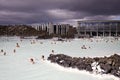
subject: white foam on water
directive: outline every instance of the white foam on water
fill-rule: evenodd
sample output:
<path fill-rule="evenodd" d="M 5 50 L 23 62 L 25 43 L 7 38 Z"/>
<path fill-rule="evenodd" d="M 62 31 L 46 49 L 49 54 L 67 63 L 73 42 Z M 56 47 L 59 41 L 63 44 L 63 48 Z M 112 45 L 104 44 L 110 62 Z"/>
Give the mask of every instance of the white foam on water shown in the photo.
<path fill-rule="evenodd" d="M 109 74 L 98 74 L 91 72 L 89 72 L 85 70 L 79 70 L 75 68 L 66 68 L 55 63 L 51 63 L 51 62 L 46 60 L 45 62 L 54 67 L 64 72 L 72 72 L 73 73 L 82 74 L 90 76 L 97 78 L 99 79 L 97 80 L 120 80 L 119 78 Z"/>

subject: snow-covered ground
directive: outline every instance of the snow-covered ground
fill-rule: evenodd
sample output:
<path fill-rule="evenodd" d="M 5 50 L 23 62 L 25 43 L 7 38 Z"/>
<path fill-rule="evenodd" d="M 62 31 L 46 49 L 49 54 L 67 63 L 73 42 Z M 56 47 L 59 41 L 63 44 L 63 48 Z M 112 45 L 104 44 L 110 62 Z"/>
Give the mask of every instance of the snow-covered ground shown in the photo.
<path fill-rule="evenodd" d="M 62 42 L 58 41 L 54 42 L 53 40 L 44 40 L 26 39 L 22 39 L 22 42 L 21 39 L 18 37 L 0 37 L 0 50 L 3 49 L 3 52 L 0 52 L 0 80 L 79 80 L 77 79 L 86 80 L 114 80 L 113 76 L 106 76 L 106 75 L 101 77 L 97 75 L 91 75 L 87 72 L 84 71 L 82 72 L 79 71 L 74 69 L 65 69 L 57 65 L 51 63 L 47 61 L 43 61 L 41 58 L 42 55 L 44 55 L 46 59 L 52 51 L 53 50 L 54 50 L 54 54 L 59 53 L 60 53 L 72 56 L 81 57 L 90 57 L 103 56 L 107 56 L 111 55 L 115 53 L 120 54 L 120 39 L 119 41 L 115 41 L 113 38 L 109 39 L 104 38 L 90 39 L 92 40 L 86 39 L 76 39 L 68 41 Z M 33 64 L 30 62 L 30 58 L 33 58 L 35 62 L 35 64 Z M 84 44 L 87 49 L 81 49 L 81 48 Z M 16 47 L 16 43 L 18 43 L 20 47 Z M 14 50 L 15 48 L 16 52 L 14 54 Z M 4 57 L 4 52 L 6 52 L 6 54 Z"/>

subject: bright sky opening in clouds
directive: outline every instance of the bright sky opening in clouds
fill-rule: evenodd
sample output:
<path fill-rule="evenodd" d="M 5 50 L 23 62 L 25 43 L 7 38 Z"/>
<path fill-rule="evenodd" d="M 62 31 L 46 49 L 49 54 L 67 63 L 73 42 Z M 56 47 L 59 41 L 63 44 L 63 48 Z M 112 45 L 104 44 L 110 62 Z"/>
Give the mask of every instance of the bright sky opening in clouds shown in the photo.
<path fill-rule="evenodd" d="M 66 18 L 64 19 L 70 18 L 74 18 L 75 14 L 76 13 L 65 10 L 56 9 L 52 10 L 49 10 L 47 11 L 49 15 L 50 15 L 57 18 Z"/>

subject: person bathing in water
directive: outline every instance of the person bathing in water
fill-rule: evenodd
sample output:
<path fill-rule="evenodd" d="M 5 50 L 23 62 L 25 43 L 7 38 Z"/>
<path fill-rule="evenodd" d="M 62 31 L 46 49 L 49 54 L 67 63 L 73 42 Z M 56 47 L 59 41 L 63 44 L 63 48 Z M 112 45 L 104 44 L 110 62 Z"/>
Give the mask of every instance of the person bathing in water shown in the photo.
<path fill-rule="evenodd" d="M 45 60 L 44 55 L 42 55 L 42 60 Z"/>
<path fill-rule="evenodd" d="M 16 49 L 14 49 L 13 52 L 16 53 Z"/>
<path fill-rule="evenodd" d="M 53 55 L 54 54 L 54 50 L 52 50 Z"/>
<path fill-rule="evenodd" d="M 32 58 L 30 58 L 30 62 L 33 64 L 35 64 L 34 59 Z"/>
<path fill-rule="evenodd" d="M 83 49 L 87 49 L 85 45 L 84 45 L 80 48 Z"/>
<path fill-rule="evenodd" d="M 1 49 L 1 54 L 2 52 L 5 57 L 6 54 L 7 53 L 2 50 L 4 49 Z"/>
<path fill-rule="evenodd" d="M 5 57 L 6 53 L 5 51 L 3 55 L 4 55 Z"/>
<path fill-rule="evenodd" d="M 16 47 L 20 47 L 18 43 L 16 43 Z"/>
<path fill-rule="evenodd" d="M 3 49 L 1 49 L 1 52 L 3 52 Z"/>

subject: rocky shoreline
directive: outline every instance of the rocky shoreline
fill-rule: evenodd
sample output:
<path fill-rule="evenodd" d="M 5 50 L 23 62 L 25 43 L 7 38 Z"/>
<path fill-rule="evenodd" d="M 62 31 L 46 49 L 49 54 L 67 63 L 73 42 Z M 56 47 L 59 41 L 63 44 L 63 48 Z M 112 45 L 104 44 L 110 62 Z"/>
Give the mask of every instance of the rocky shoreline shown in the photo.
<path fill-rule="evenodd" d="M 74 28 L 70 28 L 67 33 L 68 34 L 64 34 L 60 35 L 62 34 L 57 34 L 53 33 L 49 34 L 50 33 L 45 30 L 38 30 L 29 25 L 24 25 L 20 24 L 22 25 L 0 25 L 0 36 L 16 36 L 27 37 L 34 36 L 38 36 L 37 39 L 50 39 L 54 37 L 68 38 L 72 38 L 72 39 L 76 37 L 73 35 L 77 34 L 76 29 Z"/>
<path fill-rule="evenodd" d="M 107 56 L 103 57 L 88 58 L 90 57 L 87 58 L 83 57 L 84 58 L 76 57 L 72 57 L 67 55 L 61 54 L 50 54 L 48 58 L 49 61 L 53 63 L 56 63 L 64 67 L 67 67 L 76 68 L 80 70 L 85 70 L 90 72 L 94 72 L 100 74 L 110 74 L 120 78 L 120 55 L 116 54 L 109 56 L 111 57 L 105 57 Z"/>

